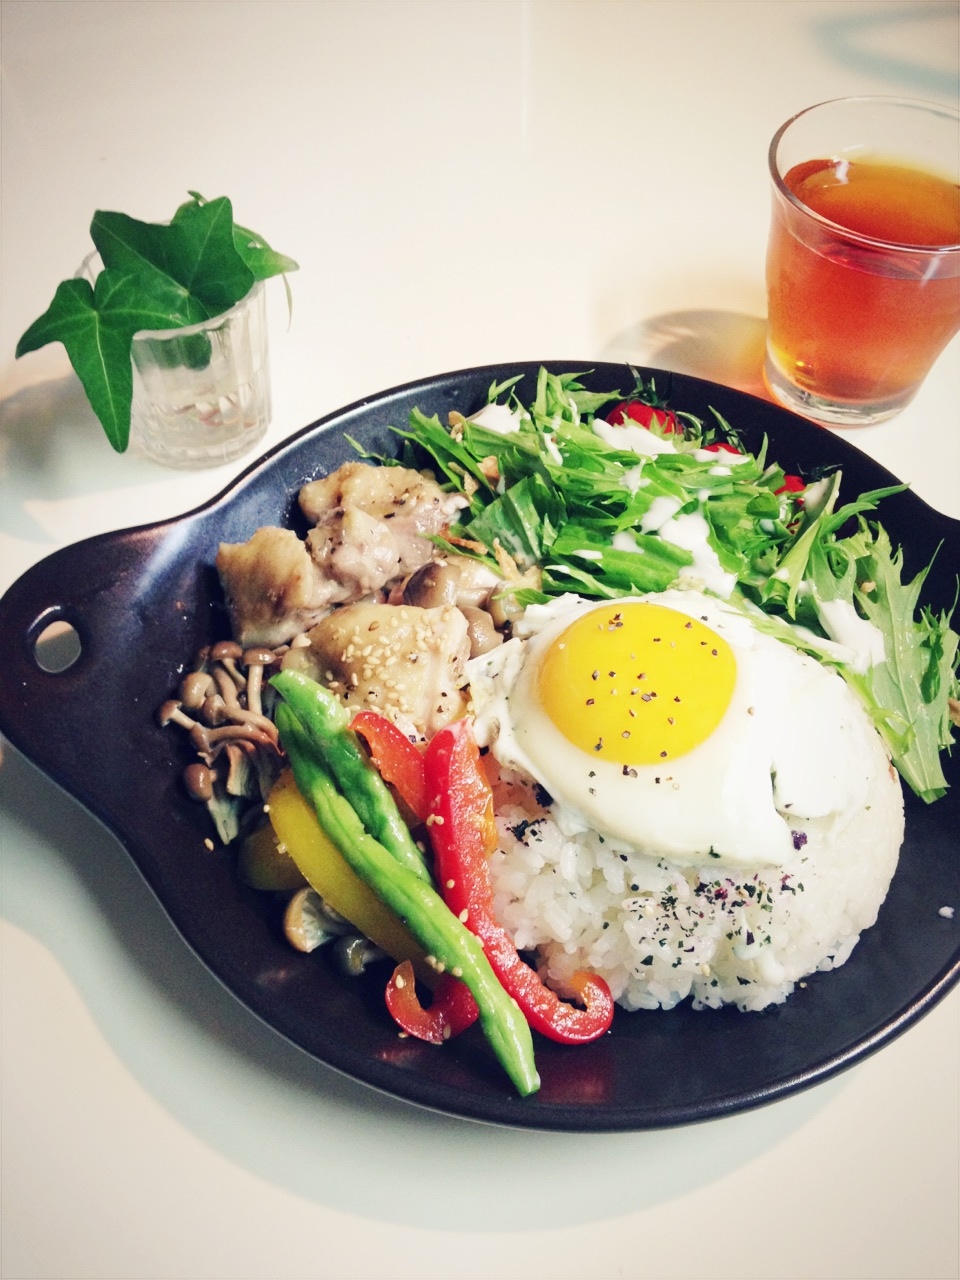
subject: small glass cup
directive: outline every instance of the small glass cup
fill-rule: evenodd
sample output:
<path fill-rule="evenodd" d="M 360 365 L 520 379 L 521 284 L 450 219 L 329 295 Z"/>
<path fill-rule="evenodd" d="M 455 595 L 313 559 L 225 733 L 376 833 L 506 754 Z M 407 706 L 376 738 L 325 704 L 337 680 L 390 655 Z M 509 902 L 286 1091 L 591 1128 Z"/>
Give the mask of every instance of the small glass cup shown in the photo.
<path fill-rule="evenodd" d="M 249 451 L 263 438 L 271 417 L 268 340 L 264 284 L 260 281 L 231 309 L 204 322 L 178 329 L 137 332 L 132 342 L 133 398 L 131 421 L 131 448 L 171 468 L 194 469 L 228 463 Z"/>
<path fill-rule="evenodd" d="M 870 425 L 894 416 L 913 398 L 933 363 L 960 326 L 960 113 L 939 105 L 894 98 L 860 97 L 823 102 L 792 117 L 775 134 L 768 152 L 774 203 L 767 258 L 768 334 L 764 377 L 773 396 L 787 407 L 827 425 Z"/>

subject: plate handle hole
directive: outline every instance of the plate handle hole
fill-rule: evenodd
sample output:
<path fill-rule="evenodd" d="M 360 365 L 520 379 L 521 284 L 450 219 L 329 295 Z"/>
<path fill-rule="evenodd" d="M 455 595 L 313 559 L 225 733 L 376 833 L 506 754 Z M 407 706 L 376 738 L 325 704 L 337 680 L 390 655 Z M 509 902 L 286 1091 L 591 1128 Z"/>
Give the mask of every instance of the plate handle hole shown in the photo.
<path fill-rule="evenodd" d="M 82 648 L 78 632 L 69 622 L 60 619 L 47 624 L 39 634 L 34 643 L 34 658 L 40 669 L 49 674 L 59 674 L 71 668 L 81 655 Z"/>

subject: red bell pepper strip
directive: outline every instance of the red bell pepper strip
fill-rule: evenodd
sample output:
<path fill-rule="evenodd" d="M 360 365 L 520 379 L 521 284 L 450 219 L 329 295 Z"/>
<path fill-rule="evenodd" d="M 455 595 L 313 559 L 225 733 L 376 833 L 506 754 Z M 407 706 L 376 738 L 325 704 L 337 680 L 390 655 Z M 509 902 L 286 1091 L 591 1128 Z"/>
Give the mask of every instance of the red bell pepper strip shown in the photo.
<path fill-rule="evenodd" d="M 354 715 L 349 727 L 364 739 L 370 752 L 373 762 L 384 781 L 392 785 L 418 821 L 424 821 L 427 811 L 425 789 L 423 756 L 414 744 L 394 723 L 374 710 L 361 710 Z"/>
<path fill-rule="evenodd" d="M 561 1043 L 588 1043 L 605 1033 L 611 1024 L 614 1005 L 608 986 L 599 976 L 585 972 L 576 973 L 570 983 L 584 1008 L 562 1001 L 520 957 L 509 933 L 496 921 L 487 857 L 496 843 L 492 793 L 480 766 L 479 752 L 468 720 L 460 720 L 440 730 L 430 743 L 424 756 L 429 806 L 427 822 L 434 851 L 436 877 L 447 905 L 482 942 L 487 959 L 506 991 L 513 996 L 532 1028 Z"/>
<path fill-rule="evenodd" d="M 385 994 L 387 1007 L 395 1022 L 410 1035 L 428 1042 L 439 1044 L 460 1033 L 475 1022 L 479 1015 L 478 1006 L 467 986 L 447 972 L 441 976 L 434 991 L 432 1002 L 426 1010 L 421 1005 L 415 989 L 415 974 L 411 961 L 405 960 L 398 965 L 388 983 Z"/>
<path fill-rule="evenodd" d="M 423 1008 L 416 993 L 414 968 L 409 961 L 403 961 L 396 968 L 385 990 L 386 1005 L 393 1019 L 408 1034 L 431 1043 L 440 1043 L 470 1026 L 479 1016 L 478 1006 L 467 986 L 449 974 L 442 974 L 434 989 L 432 1002 L 427 1010 Z M 390 720 L 374 710 L 365 709 L 355 714 L 349 727 L 366 741 L 374 764 L 384 781 L 395 787 L 401 798 L 420 822 L 426 817 L 425 781 L 423 756 L 406 735 Z"/>

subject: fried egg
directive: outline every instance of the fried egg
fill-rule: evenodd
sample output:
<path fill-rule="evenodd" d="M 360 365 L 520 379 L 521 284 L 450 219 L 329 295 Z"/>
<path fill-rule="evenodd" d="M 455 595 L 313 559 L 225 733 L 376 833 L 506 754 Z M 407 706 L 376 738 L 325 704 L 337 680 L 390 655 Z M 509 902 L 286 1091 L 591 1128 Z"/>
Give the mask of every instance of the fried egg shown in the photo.
<path fill-rule="evenodd" d="M 760 632 L 734 606 L 692 590 L 677 590 L 598 603 L 570 595 L 527 610 L 508 643 L 467 665 L 478 742 L 489 748 L 502 767 L 525 773 L 549 793 L 554 819 L 567 834 L 593 829 L 623 846 L 682 865 L 771 866 L 789 861 L 803 844 L 809 823 L 837 835 L 863 807 L 873 776 L 886 763 L 875 730 L 842 677 L 819 662 Z"/>

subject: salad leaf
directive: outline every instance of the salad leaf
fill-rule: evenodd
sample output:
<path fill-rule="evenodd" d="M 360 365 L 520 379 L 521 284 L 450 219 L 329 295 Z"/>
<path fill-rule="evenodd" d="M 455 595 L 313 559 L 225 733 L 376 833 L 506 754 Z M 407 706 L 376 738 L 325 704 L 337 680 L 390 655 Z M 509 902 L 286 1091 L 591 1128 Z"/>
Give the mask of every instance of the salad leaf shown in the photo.
<path fill-rule="evenodd" d="M 721 569 L 737 581 L 729 598 L 759 629 L 835 668 L 849 683 L 881 733 L 904 780 L 927 802 L 941 796 L 946 785 L 939 756 L 952 743 L 949 702 L 957 693 L 957 635 L 950 627 L 951 610 L 937 615 L 917 606 L 925 572 L 906 585 L 901 582 L 902 557 L 881 527 L 868 525 L 863 516 L 904 485 L 880 487 L 838 507 L 842 474 L 830 466 L 797 478 L 766 458 L 766 441 L 755 456 L 745 450 L 735 430 L 717 413 L 713 425 L 674 410 L 643 416 L 645 429 L 662 443 L 640 455 L 605 424 L 597 431 L 600 411 L 626 401 L 623 393 L 591 392 L 581 381 L 585 374 L 554 374 L 541 367 L 532 403 L 519 401 L 516 378 L 490 388 L 489 404 L 505 396 L 515 424 L 508 432 L 484 427 L 482 412 L 469 420 L 456 415 L 450 428 L 414 409 L 407 429 L 394 428 L 405 441 L 403 465 L 430 466 L 470 500 L 452 534 L 456 550 L 480 556 L 496 567 L 498 546 L 527 571 L 512 593 L 521 606 L 573 591 L 597 600 L 665 590 L 693 573 L 694 555 L 669 540 L 671 519 L 693 514 L 703 519 L 707 543 Z M 669 406 L 636 373 L 628 397 L 665 411 Z M 845 622 L 843 638 L 835 633 L 837 615 Z"/>
<path fill-rule="evenodd" d="M 16 347 L 17 358 L 51 342 L 61 341 L 113 448 L 122 453 L 128 446 L 132 397 L 131 353 L 134 334 L 146 329 L 169 330 L 197 324 L 228 311 L 248 293 L 256 281 L 297 269 L 295 261 L 272 251 L 258 235 L 234 224 L 231 200 L 223 196 L 209 202 L 193 192 L 191 200 L 181 204 L 168 224 L 146 223 L 121 213 L 96 211 L 89 230 L 103 266 L 93 285 L 82 277 L 62 282 L 46 312 L 25 331 Z M 195 334 L 165 355 L 192 368 L 202 368 L 209 359 L 209 342 L 204 334 Z"/>
<path fill-rule="evenodd" d="M 817 605 L 831 599 L 852 600 L 859 614 L 882 635 L 884 657 L 861 672 L 847 666 L 841 669 L 846 679 L 856 688 L 888 746 L 897 769 L 915 792 L 928 803 L 944 794 L 947 786 L 940 760 L 940 751 L 952 745 L 947 698 L 956 694 L 957 684 L 954 673 L 959 637 L 950 627 L 952 609 L 935 616 L 926 608 L 916 613 L 919 596 L 929 565 L 908 583 L 901 582 L 902 550 L 894 551 L 884 528 L 861 520 L 859 530 L 842 543 L 845 561 L 840 578 L 834 574 L 828 556 L 818 556 L 811 585 Z"/>

